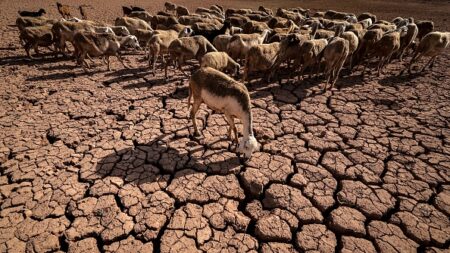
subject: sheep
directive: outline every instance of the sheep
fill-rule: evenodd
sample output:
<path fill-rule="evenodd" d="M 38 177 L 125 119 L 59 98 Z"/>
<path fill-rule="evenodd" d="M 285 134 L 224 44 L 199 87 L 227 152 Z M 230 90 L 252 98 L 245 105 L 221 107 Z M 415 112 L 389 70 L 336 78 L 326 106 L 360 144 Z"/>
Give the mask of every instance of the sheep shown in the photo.
<path fill-rule="evenodd" d="M 209 52 L 217 52 L 217 50 L 205 37 L 201 36 L 193 36 L 191 37 L 185 37 L 176 39 L 170 43 L 168 50 L 170 57 L 170 62 L 177 60 L 179 70 L 183 72 L 182 70 L 182 66 L 185 61 L 191 59 L 197 59 L 201 65 L 201 60 L 204 55 Z M 165 77 L 167 80 L 167 75 L 168 61 L 165 66 Z"/>
<path fill-rule="evenodd" d="M 58 11 L 61 15 L 62 17 L 67 19 L 68 18 L 72 17 L 71 13 L 70 12 L 70 7 L 67 5 L 62 5 L 62 4 L 58 2 L 56 3 Z"/>
<path fill-rule="evenodd" d="M 113 28 L 107 27 L 101 27 L 95 26 L 94 29 L 95 32 L 98 33 L 104 33 L 115 34 L 113 30 L 111 29 Z"/>
<path fill-rule="evenodd" d="M 109 26 L 113 31 L 115 35 L 120 36 L 125 36 L 130 35 L 130 33 L 128 29 L 126 28 L 128 27 L 122 26 Z"/>
<path fill-rule="evenodd" d="M 381 39 L 383 35 L 383 31 L 380 29 L 374 29 L 370 30 L 367 30 L 363 37 L 355 55 L 353 61 L 356 63 L 352 67 L 362 62 L 366 56 L 369 51 L 373 46 L 376 43 Z"/>
<path fill-rule="evenodd" d="M 196 122 L 196 115 L 202 103 L 215 110 L 223 112 L 230 126 L 228 133 L 229 138 L 232 140 L 232 131 L 234 131 L 234 139 L 238 144 L 238 136 L 237 129 L 234 123 L 234 118 L 238 118 L 243 123 L 243 137 L 239 143 L 237 150 L 239 153 L 243 153 L 245 158 L 250 158 L 252 153 L 259 150 L 260 146 L 253 134 L 252 119 L 250 96 L 246 86 L 236 81 L 225 74 L 212 68 L 201 68 L 192 74 L 189 83 L 188 112 L 189 110 L 191 98 L 193 98 L 193 104 L 189 114 L 193 124 L 195 136 L 200 136 Z"/>
<path fill-rule="evenodd" d="M 422 56 L 431 57 L 429 61 L 425 64 L 421 70 L 422 73 L 428 65 L 430 70 L 432 69 L 437 56 L 441 54 L 448 47 L 450 43 L 450 32 L 431 32 L 423 37 L 414 53 L 414 54 L 409 64 L 405 69 L 400 72 L 400 76 L 408 67 L 408 73 L 411 74 L 412 65 L 419 60 Z"/>
<path fill-rule="evenodd" d="M 29 58 L 31 59 L 35 58 L 31 56 L 30 51 L 31 48 L 34 48 L 34 50 L 37 55 L 39 54 L 38 47 L 41 46 L 47 47 L 51 46 L 54 42 L 53 38 L 52 29 L 51 31 L 52 25 L 47 23 L 46 25 L 40 26 L 26 27 L 20 31 L 20 37 L 21 41 L 25 42 L 24 44 L 24 48 Z"/>
<path fill-rule="evenodd" d="M 19 31 L 23 30 L 25 27 L 36 26 L 40 26 L 48 24 L 53 24 L 59 21 L 55 19 L 48 19 L 44 17 L 18 17 L 16 20 L 16 26 L 18 27 Z"/>
<path fill-rule="evenodd" d="M 344 64 L 349 53 L 349 41 L 346 39 L 338 37 L 342 35 L 344 28 L 343 26 L 338 26 L 336 32 L 335 37 L 331 38 L 327 45 L 323 50 L 323 59 L 325 63 L 325 68 L 324 72 L 326 79 L 325 87 L 323 88 L 325 92 L 329 83 L 332 86 L 329 88 L 333 89 L 335 83 Z M 355 37 L 357 36 L 353 34 Z"/>
<path fill-rule="evenodd" d="M 122 6 L 123 15 L 125 16 L 129 16 L 127 15 L 131 14 L 132 10 L 131 8 L 126 6 Z"/>
<path fill-rule="evenodd" d="M 220 29 L 211 28 L 213 29 L 200 29 L 202 28 L 198 26 L 198 24 L 193 25 L 192 28 L 196 36 L 197 35 L 201 35 L 208 39 L 211 42 L 213 42 L 215 37 L 219 35 L 225 34 L 225 33 L 231 26 L 230 22 L 226 20 Z"/>
<path fill-rule="evenodd" d="M 377 67 L 378 73 L 378 77 L 382 72 L 383 68 L 389 61 L 394 53 L 398 51 L 400 47 L 400 37 L 407 32 L 407 27 L 403 26 L 404 27 L 397 28 L 396 30 L 385 33 L 382 38 L 373 45 L 368 54 L 368 58 L 375 57 L 380 57 L 379 63 Z M 363 70 L 362 74 L 364 77 L 365 70 L 369 63 L 369 59 Z"/>
<path fill-rule="evenodd" d="M 67 41 L 73 44 L 74 35 L 77 31 L 81 31 L 85 30 L 87 31 L 94 32 L 94 27 L 87 23 L 81 22 L 59 21 L 53 25 L 52 30 L 53 35 L 55 40 L 55 49 L 60 52 L 65 56 L 66 42 Z"/>
<path fill-rule="evenodd" d="M 165 11 L 167 12 L 172 11 L 170 12 L 175 12 L 176 10 L 177 5 L 173 3 L 169 2 L 165 2 L 164 7 L 165 7 Z"/>
<path fill-rule="evenodd" d="M 267 23 L 268 27 L 272 29 L 277 28 L 281 28 L 286 27 L 286 25 L 289 21 L 290 20 L 282 17 L 272 17 Z"/>
<path fill-rule="evenodd" d="M 291 60 L 295 60 L 295 65 L 294 69 L 298 67 L 299 64 L 301 64 L 299 55 L 303 42 L 312 38 L 308 35 L 294 34 L 290 34 L 281 40 L 280 44 L 280 48 L 275 60 L 271 67 L 271 72 L 269 78 L 270 80 L 274 76 L 275 72 L 283 62 L 288 62 L 289 67 Z"/>
<path fill-rule="evenodd" d="M 178 32 L 180 32 L 184 30 L 186 28 L 192 29 L 190 28 L 192 27 L 184 25 L 180 24 L 175 24 L 168 26 L 169 27 L 160 24 L 158 26 L 157 24 L 156 30 L 174 30 Z"/>
<path fill-rule="evenodd" d="M 38 9 L 40 10 L 36 12 L 28 11 L 18 11 L 18 14 L 22 17 L 40 17 L 45 14 L 46 14 L 46 11 L 45 10 L 41 8 L 42 9 Z"/>
<path fill-rule="evenodd" d="M 348 43 L 348 53 L 347 58 L 349 59 L 349 63 L 350 69 L 351 71 L 353 64 L 353 57 L 357 50 L 359 45 L 359 39 L 357 35 L 353 32 L 351 31 L 345 31 L 339 36 L 345 39 Z"/>
<path fill-rule="evenodd" d="M 250 20 L 262 22 L 266 22 L 270 20 L 271 18 L 272 20 L 272 16 L 267 15 L 263 14 L 265 15 L 251 13 L 250 14 L 246 14 L 244 15 L 250 19 Z"/>
<path fill-rule="evenodd" d="M 363 29 L 367 29 L 369 27 L 373 24 L 372 19 L 368 18 L 361 20 L 358 22 L 362 25 Z"/>
<path fill-rule="evenodd" d="M 107 64 L 108 71 L 111 71 L 109 57 L 115 55 L 125 68 L 129 68 L 123 61 L 118 52 L 121 47 L 126 44 L 133 46 L 131 47 L 139 48 L 139 44 L 136 37 L 132 35 L 127 36 L 123 37 L 119 37 L 112 34 L 100 34 L 93 32 L 81 31 L 83 32 L 77 32 L 74 36 L 74 46 L 78 56 L 77 63 L 82 65 L 83 69 L 87 72 L 86 67 L 90 68 L 90 65 L 85 61 L 86 55 L 93 56 L 104 56 Z"/>
<path fill-rule="evenodd" d="M 372 26 L 368 27 L 368 30 L 377 29 L 381 29 L 385 32 L 387 32 L 395 30 L 398 27 L 394 24 L 383 24 L 379 23 L 377 24 L 373 24 Z"/>
<path fill-rule="evenodd" d="M 225 20 L 229 21 L 232 26 L 242 27 L 243 26 L 248 22 L 251 20 L 247 17 L 240 15 L 232 15 L 234 16 L 227 17 L 227 19 Z"/>
<path fill-rule="evenodd" d="M 270 29 L 268 25 L 264 22 L 253 21 L 249 21 L 242 27 L 243 29 L 243 33 L 249 34 L 252 33 L 260 33 L 266 30 Z"/>
<path fill-rule="evenodd" d="M 127 16 L 130 17 L 137 18 L 143 20 L 148 23 L 151 22 L 153 16 L 149 13 L 145 11 L 133 11 Z"/>
<path fill-rule="evenodd" d="M 201 63 L 201 68 L 209 67 L 213 68 L 217 70 L 222 71 L 226 70 L 231 73 L 235 75 L 239 74 L 240 65 L 231 58 L 227 53 L 223 52 L 209 52 L 203 56 Z"/>
<path fill-rule="evenodd" d="M 424 20 L 420 20 L 414 23 L 417 25 L 419 31 L 418 32 L 417 39 L 418 37 L 419 41 L 426 35 L 434 30 L 434 22 L 432 21 Z"/>
<path fill-rule="evenodd" d="M 232 35 L 243 33 L 243 29 L 239 27 L 236 27 L 232 26 L 229 30 L 229 34 Z"/>
<path fill-rule="evenodd" d="M 241 34 L 233 35 L 228 45 L 227 51 L 233 59 L 238 60 L 236 59 L 241 59 L 245 58 L 246 55 L 251 46 L 261 44 L 266 40 L 270 31 L 270 30 L 266 29 L 263 33 L 243 34 Z"/>
<path fill-rule="evenodd" d="M 304 19 L 304 17 L 299 13 L 282 9 L 283 8 L 279 8 L 277 11 L 276 16 L 277 16 L 289 19 L 295 22 L 295 23 L 299 23 L 303 21 Z"/>
<path fill-rule="evenodd" d="M 213 42 L 214 47 L 220 52 L 226 52 L 228 47 L 228 44 L 232 37 L 233 36 L 229 35 L 223 34 L 225 35 L 220 35 L 216 36 Z"/>
<path fill-rule="evenodd" d="M 190 15 L 190 13 L 187 7 L 179 5 L 180 6 L 177 6 L 175 11 L 176 11 L 177 18 L 178 17 L 186 15 Z"/>
<path fill-rule="evenodd" d="M 124 26 L 127 28 L 131 35 L 133 35 L 135 34 L 137 29 L 150 30 L 152 30 L 151 26 L 146 22 L 140 19 L 128 17 L 117 17 L 115 21 L 115 26 Z"/>
<path fill-rule="evenodd" d="M 210 9 L 219 13 L 223 15 L 224 14 L 223 11 L 223 7 L 222 7 L 218 5 L 214 5 L 210 6 Z"/>
<path fill-rule="evenodd" d="M 209 14 L 219 18 L 223 19 L 225 18 L 222 13 L 218 11 L 205 8 L 201 7 L 198 7 L 195 11 L 195 13 L 200 14 Z"/>
<path fill-rule="evenodd" d="M 155 75 L 156 62 L 159 55 L 163 55 L 163 63 L 164 61 L 164 54 L 166 54 L 171 43 L 173 41 L 178 38 L 190 36 L 193 32 L 191 28 L 187 27 L 179 32 L 172 30 L 155 30 L 153 35 L 148 42 L 149 52 L 149 66 L 152 62 L 153 71 L 153 75 Z"/>
<path fill-rule="evenodd" d="M 137 37 L 138 41 L 142 48 L 144 48 L 144 53 L 147 54 L 148 43 L 154 34 L 154 32 L 153 30 L 137 29 L 136 29 L 133 35 L 134 35 Z"/>
<path fill-rule="evenodd" d="M 246 58 L 244 69 L 243 80 L 244 84 L 248 80 L 249 74 L 256 71 L 265 71 L 270 70 L 275 61 L 280 49 L 280 42 L 275 42 L 270 44 L 265 44 L 255 45 L 250 48 L 247 53 Z M 270 81 L 269 77 L 267 81 Z M 270 77 L 270 75 L 267 76 Z"/>
<path fill-rule="evenodd" d="M 310 79 L 313 74 L 313 68 L 321 61 L 320 57 L 324 49 L 328 43 L 328 39 L 310 39 L 312 40 L 307 40 L 302 43 L 300 50 L 298 54 L 299 58 L 296 60 L 302 64 L 301 69 L 298 76 L 298 80 L 302 79 L 303 72 L 309 67 L 311 68 L 310 73 Z M 320 70 L 317 68 L 317 72 Z"/>
<path fill-rule="evenodd" d="M 413 18 L 409 18 L 409 23 L 407 26 L 407 34 L 406 32 L 405 36 L 401 37 L 400 41 L 401 43 L 399 51 L 398 49 L 399 55 L 400 62 L 401 61 L 403 61 L 403 56 L 407 50 L 409 48 L 416 38 L 418 34 L 418 30 L 419 31 L 417 26 L 414 22 L 414 20 Z"/>
<path fill-rule="evenodd" d="M 79 11 L 81 16 L 83 20 L 87 20 L 88 19 L 87 16 L 86 12 L 84 8 L 86 6 L 80 5 L 79 7 Z"/>
<path fill-rule="evenodd" d="M 155 29 L 158 24 L 161 24 L 167 27 L 171 26 L 172 25 L 177 24 L 179 23 L 177 19 L 173 16 L 170 16 L 154 15 L 151 20 L 152 28 Z"/>
<path fill-rule="evenodd" d="M 377 22 L 377 16 L 371 13 L 366 12 L 361 14 L 357 17 L 358 21 L 364 20 L 365 19 L 370 18 L 372 22 L 373 23 Z"/>
<path fill-rule="evenodd" d="M 258 10 L 261 11 L 262 11 L 269 15 L 273 15 L 273 11 L 269 8 L 265 8 L 264 6 L 259 6 Z"/>

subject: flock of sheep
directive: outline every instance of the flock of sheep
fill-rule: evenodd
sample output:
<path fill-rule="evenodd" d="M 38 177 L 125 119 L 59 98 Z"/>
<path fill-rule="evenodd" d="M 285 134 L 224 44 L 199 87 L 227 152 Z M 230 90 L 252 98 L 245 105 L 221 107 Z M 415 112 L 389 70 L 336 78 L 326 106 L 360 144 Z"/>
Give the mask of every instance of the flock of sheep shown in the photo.
<path fill-rule="evenodd" d="M 79 7 L 82 20 L 72 16 L 69 6 L 57 3 L 57 8 L 63 19 L 49 19 L 44 16 L 45 10 L 41 9 L 37 12 L 22 11 L 16 22 L 19 29 L 21 42 L 30 58 L 31 47 L 38 54 L 38 47 L 46 47 L 58 54 L 68 55 L 67 41 L 73 46 L 73 56 L 86 72 L 90 65 L 87 60 L 93 61 L 91 57 L 101 57 L 110 70 L 109 56 L 115 56 L 128 69 L 118 52 L 126 48 L 143 49 L 154 74 L 159 57 L 161 56 L 166 78 L 168 66 L 172 64 L 184 73 L 182 69 L 183 64 L 189 60 L 197 60 L 201 67 L 191 75 L 189 89 L 189 107 L 193 98 L 193 105 L 190 114 L 194 127 L 194 134 L 199 135 L 195 118 L 201 103 L 205 103 L 211 108 L 224 113 L 230 126 L 229 137 L 238 143 L 238 136 L 233 118 L 239 118 L 243 125 L 243 136 L 237 150 L 248 157 L 260 147 L 253 134 L 250 97 L 246 86 L 221 71 L 238 76 L 242 64 L 244 68 L 242 81 L 247 82 L 253 73 L 264 73 L 268 80 L 275 78 L 278 69 L 286 64 L 291 76 L 296 73 L 298 80 L 302 79 L 304 71 L 308 71 L 310 78 L 322 72 L 326 80 L 325 91 L 329 85 L 333 87 L 344 65 L 351 74 L 353 69 L 359 65 L 363 66 L 362 75 L 366 74 L 366 69 L 375 57 L 378 61 L 376 68 L 379 75 L 387 64 L 396 59 L 403 61 L 403 56 L 411 52 L 413 56 L 407 68 L 411 74 L 411 66 L 424 55 L 431 58 L 423 67 L 422 72 L 428 65 L 432 69 L 435 58 L 448 47 L 450 40 L 450 33 L 433 31 L 435 25 L 430 21 L 416 21 L 412 18 L 396 18 L 391 21 L 379 20 L 371 12 L 358 15 L 334 11 L 318 12 L 313 13 L 309 10 L 300 8 L 278 9 L 274 15 L 271 9 L 260 6 L 257 11 L 249 9 L 224 9 L 219 5 L 214 5 L 209 8 L 198 7 L 193 14 L 185 7 L 166 2 L 165 10 L 153 15 L 141 8 L 123 6 L 123 17 L 118 17 L 113 25 L 88 20 L 83 5 Z"/>

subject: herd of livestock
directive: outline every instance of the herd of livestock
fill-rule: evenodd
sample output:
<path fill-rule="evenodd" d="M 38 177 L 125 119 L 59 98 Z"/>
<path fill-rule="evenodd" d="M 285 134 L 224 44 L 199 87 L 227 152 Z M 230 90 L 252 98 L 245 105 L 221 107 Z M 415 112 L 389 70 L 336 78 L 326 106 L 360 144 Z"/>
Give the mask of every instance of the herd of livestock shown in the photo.
<path fill-rule="evenodd" d="M 243 138 L 239 144 L 238 150 L 248 156 L 260 147 L 253 134 L 249 95 L 246 86 L 229 76 L 238 76 L 242 65 L 244 83 L 248 81 L 251 74 L 262 73 L 269 80 L 277 77 L 280 68 L 289 68 L 289 78 L 296 74 L 299 81 L 307 70 L 310 78 L 322 73 L 326 80 L 324 91 L 334 85 L 344 67 L 351 73 L 355 67 L 363 66 L 362 75 L 366 74 L 366 68 L 374 65 L 379 75 L 387 64 L 396 60 L 402 61 L 405 55 L 412 54 L 411 60 L 405 69 L 410 73 L 412 65 L 423 56 L 431 57 L 421 70 L 432 68 L 437 56 L 449 46 L 450 33 L 433 31 L 435 26 L 432 21 L 398 17 L 391 21 L 381 20 L 371 13 L 363 13 L 358 15 L 330 10 L 314 12 L 304 8 L 277 9 L 275 13 L 261 5 L 258 10 L 246 9 L 225 9 L 219 5 L 214 5 L 209 8 L 198 7 L 193 14 L 186 7 L 166 2 L 164 10 L 153 15 L 141 8 L 123 6 L 123 16 L 116 18 L 114 25 L 88 20 L 84 6 L 79 7 L 81 20 L 72 15 L 70 6 L 57 3 L 57 7 L 62 19 L 48 19 L 43 8 L 37 12 L 21 11 L 16 23 L 20 33 L 20 39 L 29 57 L 31 47 L 38 54 L 38 47 L 48 47 L 57 56 L 61 54 L 67 57 L 68 52 L 85 71 L 90 67 L 88 60 L 92 62 L 92 57 L 101 57 L 110 70 L 110 56 L 115 56 L 126 67 L 119 51 L 127 49 L 143 50 L 154 75 L 159 57 L 167 79 L 167 68 L 172 65 L 183 72 L 182 68 L 185 61 L 196 60 L 201 66 L 190 78 L 189 106 L 192 97 L 194 101 L 190 115 L 194 124 L 195 134 L 199 134 L 195 120 L 196 113 L 201 103 L 224 113 L 230 126 L 229 135 L 232 140 L 232 131 L 238 144 L 237 132 L 233 118 L 239 118 L 243 124 Z M 68 49 L 68 43 L 72 44 L 73 52 Z"/>

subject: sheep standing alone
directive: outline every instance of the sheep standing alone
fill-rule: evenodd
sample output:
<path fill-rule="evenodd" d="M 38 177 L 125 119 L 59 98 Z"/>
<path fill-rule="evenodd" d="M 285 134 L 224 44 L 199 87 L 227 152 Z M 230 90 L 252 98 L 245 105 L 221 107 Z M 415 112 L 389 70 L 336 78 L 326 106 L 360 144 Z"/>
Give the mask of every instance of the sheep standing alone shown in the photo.
<path fill-rule="evenodd" d="M 200 136 L 196 122 L 196 115 L 202 103 L 215 110 L 224 113 L 227 120 L 230 126 L 228 133 L 230 139 L 232 140 L 232 131 L 234 131 L 234 139 L 239 145 L 237 151 L 244 154 L 245 158 L 250 158 L 253 152 L 259 150 L 260 146 L 253 134 L 252 117 L 250 97 L 249 93 L 245 85 L 236 81 L 225 74 L 212 68 L 201 68 L 192 75 L 189 82 L 188 111 L 190 105 L 191 97 L 193 97 L 193 105 L 190 113 L 190 117 L 193 123 L 195 136 Z M 239 143 L 237 129 L 234 123 L 234 118 L 238 118 L 243 123 L 243 137 Z"/>
<path fill-rule="evenodd" d="M 431 32 L 426 35 L 422 39 L 414 54 L 408 67 L 408 72 L 411 74 L 412 65 L 422 57 L 424 56 L 431 57 L 429 61 L 425 64 L 421 70 L 422 73 L 428 65 L 431 70 L 437 57 L 440 54 L 449 46 L 450 42 L 450 32 Z M 400 74 L 401 74 L 405 71 L 403 69 Z"/>
<path fill-rule="evenodd" d="M 210 52 L 206 54 L 205 54 L 202 59 L 201 66 L 202 68 L 209 67 L 213 68 L 217 70 L 222 71 L 226 70 L 236 75 L 238 74 L 240 67 L 240 65 L 231 58 L 227 53 L 223 52 Z"/>

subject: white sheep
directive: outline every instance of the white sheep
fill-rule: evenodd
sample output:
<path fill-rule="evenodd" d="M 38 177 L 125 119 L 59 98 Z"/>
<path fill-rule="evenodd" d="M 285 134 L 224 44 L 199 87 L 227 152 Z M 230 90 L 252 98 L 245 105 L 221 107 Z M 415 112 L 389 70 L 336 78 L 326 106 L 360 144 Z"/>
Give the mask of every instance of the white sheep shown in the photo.
<path fill-rule="evenodd" d="M 232 141 L 232 131 L 234 131 L 235 142 L 240 144 L 237 149 L 238 153 L 243 153 L 245 158 L 250 158 L 252 153 L 259 150 L 260 146 L 253 134 L 252 119 L 251 105 L 249 92 L 244 84 L 238 82 L 221 72 L 212 68 L 207 67 L 198 69 L 191 77 L 189 83 L 188 111 L 191 99 L 193 96 L 193 105 L 190 113 L 190 117 L 193 123 L 194 131 L 194 135 L 199 136 L 200 134 L 197 127 L 196 120 L 196 115 L 202 103 L 213 109 L 224 113 L 230 127 L 228 134 Z M 234 118 L 238 118 L 243 123 L 243 137 L 239 143 L 238 139 L 237 129 L 234 123 Z"/>

